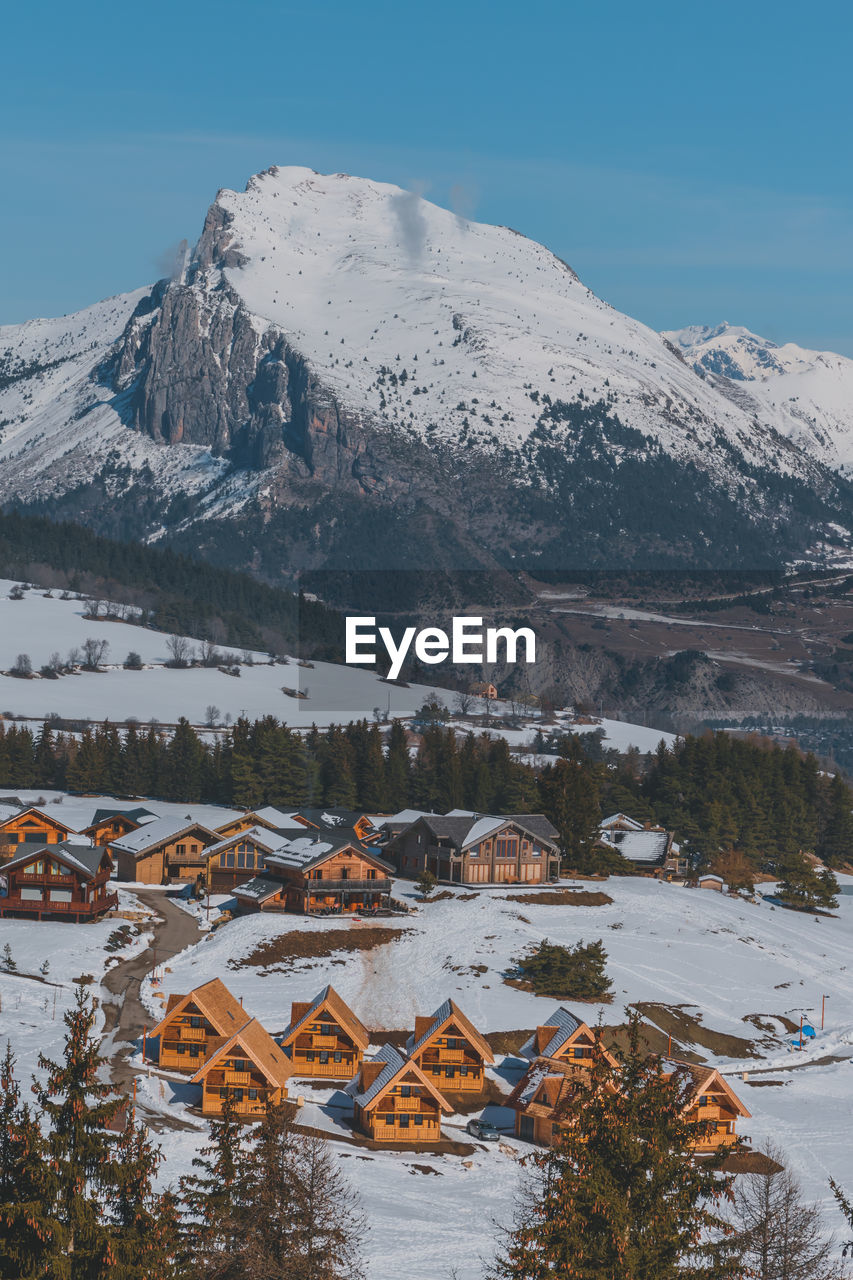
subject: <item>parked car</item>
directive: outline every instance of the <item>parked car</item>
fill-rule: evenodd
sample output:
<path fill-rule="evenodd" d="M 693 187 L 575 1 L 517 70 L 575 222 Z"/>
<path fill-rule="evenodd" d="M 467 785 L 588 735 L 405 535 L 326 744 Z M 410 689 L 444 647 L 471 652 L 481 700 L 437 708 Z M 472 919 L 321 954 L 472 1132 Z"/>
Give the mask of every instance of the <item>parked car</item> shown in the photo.
<path fill-rule="evenodd" d="M 487 1121 L 480 1119 L 472 1119 L 467 1124 L 466 1129 L 469 1134 L 483 1141 L 498 1141 L 500 1137 L 500 1133 L 496 1126 Z"/>

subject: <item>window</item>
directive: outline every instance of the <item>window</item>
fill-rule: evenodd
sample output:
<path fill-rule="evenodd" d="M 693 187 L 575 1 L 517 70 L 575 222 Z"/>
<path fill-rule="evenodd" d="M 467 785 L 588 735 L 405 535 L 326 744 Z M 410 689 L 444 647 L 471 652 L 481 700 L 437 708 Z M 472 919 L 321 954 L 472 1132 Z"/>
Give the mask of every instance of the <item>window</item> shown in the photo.
<path fill-rule="evenodd" d="M 175 852 L 176 852 L 176 856 L 181 857 L 185 855 L 186 851 L 186 844 L 177 844 Z"/>
<path fill-rule="evenodd" d="M 369 869 L 366 874 L 366 878 L 370 880 L 376 880 L 376 873 L 375 869 Z"/>
<path fill-rule="evenodd" d="M 415 1126 L 422 1126 L 424 1122 L 424 1119 L 422 1114 L 419 1113 L 414 1116 Z"/>
<path fill-rule="evenodd" d="M 342 1060 L 342 1053 L 339 1051 L 334 1051 L 334 1062 L 339 1064 Z"/>
<path fill-rule="evenodd" d="M 241 869 L 245 868 L 245 852 L 238 852 L 237 857 L 237 867 Z"/>
<path fill-rule="evenodd" d="M 399 1118 L 399 1125 L 401 1128 L 405 1128 L 409 1127 L 410 1123 L 410 1117 L 406 1114 L 402 1114 Z"/>
<path fill-rule="evenodd" d="M 332 1024 L 326 1023 L 319 1024 L 318 1033 L 323 1036 L 331 1036 L 333 1033 L 333 1028 Z"/>
<path fill-rule="evenodd" d="M 480 846 L 476 845 L 471 847 L 468 851 L 469 857 L 474 858 L 478 857 L 480 852 Z"/>
<path fill-rule="evenodd" d="M 461 1066 L 459 1069 L 459 1075 L 465 1077 L 468 1075 L 469 1069 L 467 1066 Z"/>
<path fill-rule="evenodd" d="M 319 1060 L 322 1065 L 328 1064 L 329 1059 L 329 1055 L 328 1051 L 320 1051 Z"/>
<path fill-rule="evenodd" d="M 201 1028 L 202 1024 L 202 1018 L 199 1016 L 190 1016 L 190 1026 L 196 1029 Z"/>
<path fill-rule="evenodd" d="M 25 901 L 42 901 L 43 893 L 40 888 L 30 888 L 22 887 L 20 893 L 21 899 Z"/>
<path fill-rule="evenodd" d="M 250 1100 L 257 1100 L 258 1096 L 258 1092 L 257 1088 L 250 1088 L 248 1091 L 248 1096 Z"/>
<path fill-rule="evenodd" d="M 537 845 L 534 844 L 531 849 L 531 855 L 534 857 L 540 857 L 542 852 L 541 848 Z"/>
<path fill-rule="evenodd" d="M 447 1079 L 451 1079 L 455 1078 L 456 1074 L 456 1066 L 447 1066 L 445 1069 L 445 1075 Z"/>
<path fill-rule="evenodd" d="M 189 1046 L 190 1057 L 198 1057 L 201 1052 L 201 1046 L 197 1044 L 192 1044 L 194 1045 Z"/>
<path fill-rule="evenodd" d="M 264 855 L 258 851 L 256 859 L 256 865 L 258 869 L 262 869 L 265 865 Z"/>
<path fill-rule="evenodd" d="M 306 1061 L 313 1062 L 315 1059 L 315 1052 L 312 1050 L 308 1050 L 305 1055 Z"/>
<path fill-rule="evenodd" d="M 247 853 L 249 846 L 244 842 L 237 845 L 237 853 Z"/>
<path fill-rule="evenodd" d="M 411 1086 L 407 1085 L 402 1085 L 400 1088 L 400 1096 L 404 1098 L 409 1098 L 412 1093 Z"/>
<path fill-rule="evenodd" d="M 349 869 L 345 867 L 339 868 L 339 879 L 345 880 L 349 878 Z"/>
<path fill-rule="evenodd" d="M 187 1045 L 180 1042 L 177 1046 L 177 1050 L 178 1054 L 185 1054 L 187 1051 Z"/>
<path fill-rule="evenodd" d="M 246 868 L 253 869 L 255 865 L 255 857 L 254 853 L 249 853 L 247 852 L 245 856 L 246 858 Z"/>
<path fill-rule="evenodd" d="M 394 1114 L 389 1114 L 385 1116 L 385 1125 L 393 1127 L 395 1120 Z"/>
<path fill-rule="evenodd" d="M 61 903 L 71 903 L 72 899 L 72 891 L 69 889 L 49 889 L 49 901 Z"/>

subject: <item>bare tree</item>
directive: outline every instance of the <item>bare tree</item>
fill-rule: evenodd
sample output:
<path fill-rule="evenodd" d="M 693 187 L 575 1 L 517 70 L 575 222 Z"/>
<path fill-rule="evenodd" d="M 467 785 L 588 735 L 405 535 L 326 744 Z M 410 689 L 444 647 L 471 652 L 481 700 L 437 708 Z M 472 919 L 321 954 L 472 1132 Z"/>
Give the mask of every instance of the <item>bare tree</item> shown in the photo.
<path fill-rule="evenodd" d="M 805 1200 L 800 1185 L 790 1171 L 781 1166 L 782 1153 L 773 1144 L 767 1144 L 761 1152 L 777 1167 L 769 1173 L 750 1173 L 738 1176 L 734 1187 L 733 1223 L 745 1273 L 757 1280 L 844 1280 L 850 1273 L 837 1259 L 838 1248 L 834 1239 L 825 1234 L 818 1206 Z"/>
<path fill-rule="evenodd" d="M 69 650 L 66 662 L 66 668 L 73 669 L 80 665 L 81 661 L 81 654 L 79 648 L 73 647 Z"/>
<path fill-rule="evenodd" d="M 166 665 L 171 667 L 182 668 L 187 666 L 190 653 L 190 643 L 187 638 L 173 633 L 166 641 L 166 647 L 170 656 Z"/>
<path fill-rule="evenodd" d="M 469 692 L 463 691 L 459 691 L 455 694 L 453 703 L 454 709 L 460 716 L 467 717 L 471 710 L 473 703 L 473 697 Z"/>
<path fill-rule="evenodd" d="M 30 655 L 26 653 L 22 653 L 17 655 L 14 665 L 11 669 L 10 674 L 19 678 L 28 678 L 32 676 L 32 665 Z"/>
<path fill-rule="evenodd" d="M 83 643 L 83 665 L 86 670 L 96 671 L 105 660 L 110 644 L 104 639 L 97 639 L 89 636 Z"/>
<path fill-rule="evenodd" d="M 216 706 L 211 704 L 207 706 L 205 713 L 205 725 L 210 728 L 215 727 L 220 723 L 221 715 L 220 709 Z"/>
<path fill-rule="evenodd" d="M 222 659 L 222 655 L 213 640 L 205 639 L 200 642 L 198 651 L 200 661 L 204 667 L 213 667 L 218 666 Z"/>

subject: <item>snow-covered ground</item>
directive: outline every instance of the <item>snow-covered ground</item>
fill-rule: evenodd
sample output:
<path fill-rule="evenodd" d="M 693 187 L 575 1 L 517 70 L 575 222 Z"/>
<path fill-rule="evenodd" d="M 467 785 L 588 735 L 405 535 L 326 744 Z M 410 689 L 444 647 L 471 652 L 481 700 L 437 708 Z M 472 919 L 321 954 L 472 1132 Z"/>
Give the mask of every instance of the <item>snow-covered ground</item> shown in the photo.
<path fill-rule="evenodd" d="M 606 882 L 612 905 L 575 907 L 512 901 L 515 890 L 456 891 L 454 897 L 419 907 L 415 914 L 370 924 L 404 932 L 382 945 L 303 959 L 282 958 L 263 967 L 249 961 L 259 945 L 294 931 L 320 934 L 344 928 L 354 936 L 367 927 L 356 921 L 308 920 L 295 916 L 251 916 L 224 923 L 161 968 L 159 982 L 145 981 L 141 994 L 154 1022 L 166 997 L 218 976 L 273 1033 L 284 1029 L 292 1000 L 307 1000 L 330 981 L 371 1030 L 374 1043 L 381 1044 L 383 1030 L 411 1029 L 416 1013 L 429 1013 L 451 995 L 482 1031 L 527 1029 L 543 1021 L 556 1003 L 507 986 L 503 977 L 517 955 L 544 937 L 567 945 L 603 938 L 615 994 L 612 1005 L 575 1005 L 587 1020 L 621 1021 L 626 1004 L 640 1000 L 681 1007 L 711 1033 L 751 1041 L 755 1058 L 693 1046 L 727 1075 L 753 1116 L 739 1127 L 757 1143 L 772 1136 L 812 1197 L 823 1202 L 830 1224 L 838 1226 L 826 1186 L 829 1174 L 853 1189 L 853 1156 L 844 1121 L 853 1100 L 853 893 L 842 895 L 836 916 L 817 919 L 769 906 L 635 877 Z M 294 1080 L 289 1093 L 305 1098 L 302 1121 L 330 1133 L 334 1149 L 361 1193 L 372 1226 L 366 1243 L 370 1280 L 449 1280 L 454 1267 L 460 1280 L 479 1280 L 494 1243 L 494 1223 L 510 1221 L 522 1145 L 512 1140 L 462 1157 L 367 1151 L 347 1144 L 340 1121 L 348 1105 L 340 1094 Z M 55 1056 L 62 1044 L 61 1014 L 73 997 L 73 977 L 90 973 L 97 982 L 110 958 L 103 948 L 117 921 L 79 927 L 0 921 L 0 951 L 8 940 L 20 974 L 0 976 L 0 1041 L 11 1038 L 24 1082 L 42 1050 Z M 139 1097 L 148 1107 L 192 1126 L 157 1133 L 166 1157 L 162 1178 L 172 1182 L 186 1169 L 203 1137 L 204 1124 L 185 1109 L 195 1100 L 192 1088 L 146 1072 L 137 1054 Z M 792 1049 L 780 1018 L 797 1024 L 803 1013 L 819 1030 L 802 1052 Z M 518 1060 L 499 1057 L 491 1077 L 506 1092 L 519 1074 Z M 443 1125 L 448 1136 L 463 1138 L 465 1116 L 453 1115 Z M 413 902 L 412 884 L 398 880 L 394 893 Z M 145 933 L 132 938 L 122 957 L 144 945 Z M 33 977 L 47 957 L 49 986 Z M 820 1032 L 821 999 L 826 994 L 827 1023 Z M 754 1014 L 771 1029 L 760 1031 L 747 1019 Z"/>
<path fill-rule="evenodd" d="M 375 709 L 394 718 L 409 718 L 432 696 L 452 709 L 453 691 L 413 683 L 408 689 L 379 680 L 375 669 L 323 662 L 302 668 L 295 659 L 270 665 L 267 653 L 252 653 L 255 665 L 241 665 L 239 678 L 213 668 L 168 669 L 168 635 L 126 622 L 84 617 L 92 602 L 32 588 L 19 601 L 9 598 L 15 582 L 0 579 L 0 673 L 11 670 L 20 654 L 27 654 L 36 673 L 57 653 L 63 662 L 90 638 L 109 642 L 102 672 L 79 672 L 53 679 L 36 676 L 31 680 L 0 674 L 0 712 L 40 719 L 55 713 L 65 719 L 162 721 L 168 725 L 183 716 L 198 727 L 207 724 L 209 707 L 217 707 L 219 724 L 243 714 L 252 719 L 272 714 L 296 729 L 373 717 Z M 573 725 L 565 714 L 560 722 L 575 733 L 604 728 L 606 746 L 624 750 L 632 744 L 645 752 L 654 750 L 662 737 L 669 743 L 674 735 L 609 719 L 594 725 Z M 506 737 L 513 748 L 531 744 L 539 723 L 534 715 L 523 729 L 507 729 L 496 720 L 511 708 L 500 700 L 490 707 L 496 719 L 488 731 Z M 143 670 L 125 670 L 122 665 L 129 652 L 140 654 Z M 481 732 L 480 723 L 459 721 L 460 727 Z M 282 692 L 285 687 L 308 694 L 296 699 Z M 198 641 L 186 638 L 192 655 L 198 651 Z"/>
<path fill-rule="evenodd" d="M 849 979 L 853 955 L 853 896 L 842 896 L 837 917 L 816 919 L 769 906 L 637 878 L 609 880 L 612 906 L 564 907 L 513 902 L 505 891 L 486 891 L 466 901 L 461 895 L 420 908 L 416 915 L 386 922 L 404 934 L 374 949 L 255 966 L 245 963 L 259 945 L 296 929 L 321 933 L 342 927 L 341 921 L 255 916 L 228 922 L 172 962 L 156 990 L 160 996 L 184 991 L 217 973 L 272 1032 L 287 1025 L 291 1000 L 307 1000 L 330 981 L 381 1041 L 381 1031 L 411 1027 L 416 1013 L 428 1013 L 450 995 L 484 1031 L 532 1028 L 557 1004 L 507 986 L 502 977 L 516 955 L 543 937 L 566 944 L 603 938 L 614 988 L 613 1005 L 577 1005 L 589 1022 L 619 1020 L 626 1004 L 640 1000 L 682 1007 L 712 1032 L 752 1041 L 756 1058 L 696 1049 L 723 1070 L 753 1115 L 740 1126 L 757 1144 L 769 1137 L 781 1145 L 790 1164 L 833 1221 L 827 1176 L 853 1188 L 853 1154 L 841 1119 L 853 1101 L 853 994 Z M 493 1239 L 492 1220 L 508 1221 L 517 1169 L 514 1155 L 500 1149 L 477 1153 L 470 1168 L 458 1158 L 362 1153 L 340 1147 L 374 1220 L 370 1240 L 371 1280 L 389 1280 L 397 1273 L 417 1280 L 447 1276 L 455 1264 L 461 1280 L 474 1280 Z M 341 1097 L 327 1098 L 295 1083 L 290 1093 L 306 1096 L 306 1122 L 335 1132 Z M 819 1028 L 821 997 L 827 995 L 827 1027 L 801 1052 L 793 1050 L 779 1018 L 798 1023 L 801 1012 Z M 515 1063 L 508 1059 L 493 1074 L 509 1088 Z M 162 1003 L 148 982 L 142 994 L 154 1017 Z M 174 1141 L 175 1168 L 187 1158 L 185 1134 Z M 761 1033 L 746 1019 L 757 1014 L 775 1030 Z M 444 1128 L 459 1137 L 465 1118 L 451 1117 Z M 416 1175 L 414 1163 L 435 1168 L 442 1176 Z M 410 896 L 413 887 L 398 881 L 395 893 Z M 418 1222 L 416 1232 L 400 1229 L 404 1218 Z M 165 1135 L 166 1152 L 173 1152 L 173 1138 Z M 356 1163 L 361 1154 L 370 1154 L 370 1163 Z"/>

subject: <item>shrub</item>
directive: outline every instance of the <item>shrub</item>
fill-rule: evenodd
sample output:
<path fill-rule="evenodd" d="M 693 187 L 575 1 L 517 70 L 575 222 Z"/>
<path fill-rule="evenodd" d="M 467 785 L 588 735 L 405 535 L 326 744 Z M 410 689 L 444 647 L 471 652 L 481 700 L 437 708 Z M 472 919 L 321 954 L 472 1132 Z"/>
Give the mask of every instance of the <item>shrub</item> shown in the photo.
<path fill-rule="evenodd" d="M 546 996 L 562 1000 L 605 1001 L 611 997 L 611 984 L 606 974 L 606 953 L 601 940 L 587 944 L 578 943 L 572 950 L 544 939 L 537 948 L 521 957 L 517 962 L 519 971 L 537 996 Z"/>

